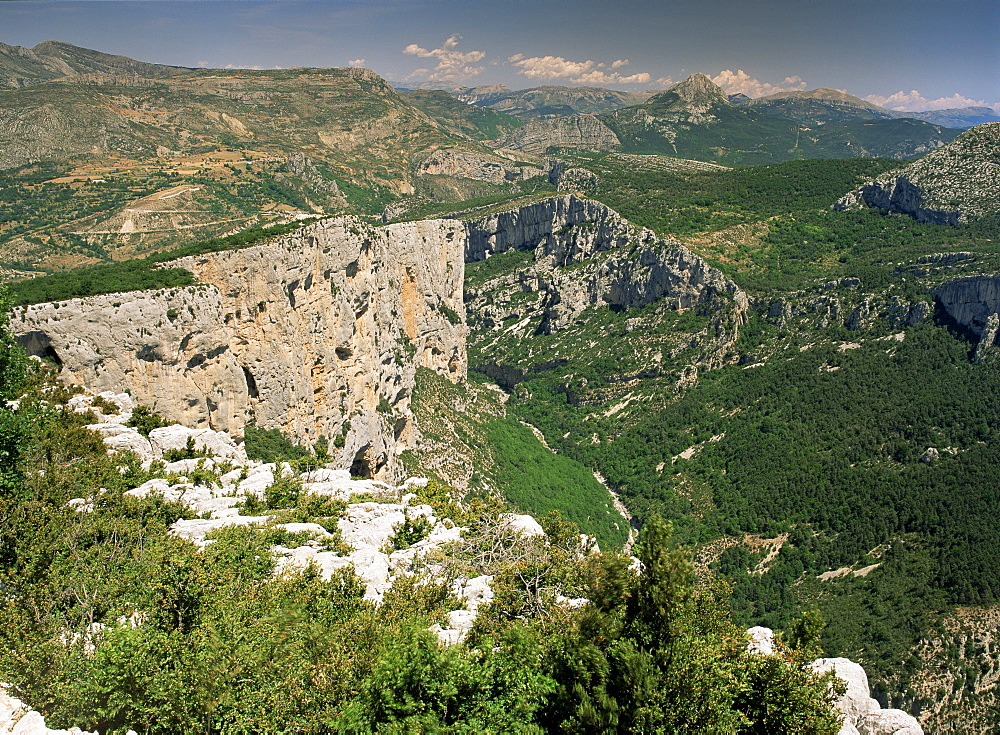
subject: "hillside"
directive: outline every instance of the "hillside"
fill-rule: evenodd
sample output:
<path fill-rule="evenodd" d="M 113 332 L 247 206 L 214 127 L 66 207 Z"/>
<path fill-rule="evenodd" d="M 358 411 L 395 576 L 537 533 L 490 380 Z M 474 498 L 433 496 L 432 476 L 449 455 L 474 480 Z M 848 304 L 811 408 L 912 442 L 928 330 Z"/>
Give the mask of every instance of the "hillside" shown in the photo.
<path fill-rule="evenodd" d="M 521 125 L 522 121 L 515 117 L 489 108 L 466 103 L 443 91 L 399 90 L 398 94 L 403 99 L 452 131 L 469 137 L 475 140 L 489 140 L 498 138 Z"/>
<path fill-rule="evenodd" d="M 868 206 L 888 211 L 905 213 L 922 221 L 952 224 L 986 216 L 1000 214 L 1000 200 L 997 195 L 1000 177 L 1000 123 L 988 123 L 970 129 L 948 144 L 907 166 L 884 174 L 842 198 L 836 205 L 839 210 Z"/>
<path fill-rule="evenodd" d="M 522 90 L 511 90 L 503 84 L 481 86 L 455 92 L 455 96 L 461 101 L 474 105 L 489 108 L 525 120 L 583 114 L 597 115 L 644 102 L 650 97 L 652 93 L 634 93 L 594 87 L 546 85 Z"/>
<path fill-rule="evenodd" d="M 0 43 L 0 87 L 19 88 L 66 76 L 93 74 L 105 74 L 121 76 L 160 77 L 190 71 L 184 68 L 142 62 L 122 56 L 108 54 L 56 41 L 44 41 L 29 49 Z"/>
<path fill-rule="evenodd" d="M 446 181 L 421 186 L 414 164 L 443 145 L 488 154 L 462 133 L 463 125 L 485 125 L 481 136 L 509 129 L 500 116 L 484 110 L 477 123 L 455 123 L 453 104 L 441 123 L 404 101 L 379 77 L 363 69 L 298 69 L 273 71 L 221 70 L 191 71 L 155 78 L 103 75 L 69 77 L 0 93 L 0 178 L 5 186 L 0 202 L 0 261 L 14 272 L 71 267 L 101 260 L 127 258 L 268 223 L 345 210 L 377 217 L 389 202 L 417 191 L 432 197 L 455 196 Z M 457 198 L 509 190 L 479 184 L 462 188 Z"/>

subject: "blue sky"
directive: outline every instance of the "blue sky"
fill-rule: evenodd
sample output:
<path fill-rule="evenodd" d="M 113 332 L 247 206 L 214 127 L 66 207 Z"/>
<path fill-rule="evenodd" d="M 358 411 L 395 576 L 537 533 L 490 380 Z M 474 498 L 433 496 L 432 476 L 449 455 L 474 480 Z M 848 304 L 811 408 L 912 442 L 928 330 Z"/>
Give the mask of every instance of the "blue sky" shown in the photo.
<path fill-rule="evenodd" d="M 279 2 L 177 0 L 165 1 L 92 0 L 75 2 L 0 0 L 0 42 L 30 47 L 43 40 L 56 40 L 152 62 L 211 67 L 365 66 L 394 81 L 416 85 L 432 82 L 444 88 L 503 82 L 514 89 L 549 84 L 584 84 L 634 90 L 663 88 L 698 70 L 708 74 L 729 91 L 755 96 L 787 89 L 839 88 L 893 108 L 915 110 L 988 104 L 1000 110 L 1000 0 L 549 0 L 350 0 L 323 2 L 290 0 Z"/>

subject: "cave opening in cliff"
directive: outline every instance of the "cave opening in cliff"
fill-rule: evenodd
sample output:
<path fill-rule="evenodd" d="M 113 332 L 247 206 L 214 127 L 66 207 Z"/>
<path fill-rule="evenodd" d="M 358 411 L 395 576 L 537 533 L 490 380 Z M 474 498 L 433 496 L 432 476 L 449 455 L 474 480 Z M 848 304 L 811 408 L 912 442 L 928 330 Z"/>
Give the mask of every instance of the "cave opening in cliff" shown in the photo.
<path fill-rule="evenodd" d="M 258 398 L 259 394 L 258 387 L 254 377 L 250 370 L 246 366 L 241 366 L 244 374 L 247 387 L 248 396 L 251 398 Z"/>
<path fill-rule="evenodd" d="M 351 476 L 369 479 L 373 477 L 373 469 L 369 457 L 369 453 L 371 449 L 370 445 L 365 445 L 356 452 L 350 471 Z"/>
<path fill-rule="evenodd" d="M 357 451 L 351 466 L 350 473 L 353 478 L 374 479 L 377 474 L 385 465 L 386 461 L 385 457 L 378 454 L 373 450 L 370 444 L 366 444 Z"/>

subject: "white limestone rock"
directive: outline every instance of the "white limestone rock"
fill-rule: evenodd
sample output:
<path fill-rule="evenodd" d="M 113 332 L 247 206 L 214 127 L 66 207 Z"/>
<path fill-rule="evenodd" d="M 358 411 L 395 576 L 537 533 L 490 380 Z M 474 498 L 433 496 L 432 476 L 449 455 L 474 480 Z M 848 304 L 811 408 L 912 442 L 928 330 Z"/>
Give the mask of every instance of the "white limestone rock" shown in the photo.
<path fill-rule="evenodd" d="M 292 523 L 277 524 L 275 528 L 281 528 L 291 533 L 310 533 L 322 538 L 332 538 L 333 534 L 329 533 L 324 527 L 317 523 L 308 523 L 294 522 Z"/>
<path fill-rule="evenodd" d="M 922 727 L 912 715 L 897 709 L 884 709 L 865 715 L 859 718 L 857 722 L 857 730 L 860 735 L 923 735 Z"/>
<path fill-rule="evenodd" d="M 455 594 L 460 599 L 464 600 L 468 610 L 475 611 L 482 605 L 491 603 L 495 597 L 491 585 L 494 575 L 483 575 L 464 581 L 456 582 Z"/>
<path fill-rule="evenodd" d="M 153 429 L 148 436 L 154 453 L 160 458 L 170 449 L 185 450 L 189 438 L 193 439 L 195 449 L 199 451 L 207 451 L 211 456 L 240 465 L 245 465 L 249 461 L 242 445 L 238 446 L 228 434 L 207 429 L 193 429 L 177 424 Z"/>
<path fill-rule="evenodd" d="M 747 648 L 747 652 L 751 654 L 770 655 L 774 653 L 774 634 L 772 630 L 767 627 L 756 626 L 749 629 L 747 633 L 750 639 Z"/>
<path fill-rule="evenodd" d="M 835 707 L 853 721 L 864 715 L 880 710 L 880 705 L 877 700 L 870 697 L 870 693 L 867 675 L 862 666 L 846 658 L 822 658 L 812 662 L 811 667 L 816 673 L 834 672 L 836 676 L 847 683 L 847 691 L 837 700 Z"/>
<path fill-rule="evenodd" d="M 506 519 L 509 526 L 520 531 L 522 536 L 527 537 L 544 536 L 545 533 L 538 521 L 532 516 L 525 514 L 509 514 Z"/>
<path fill-rule="evenodd" d="M 0 684 L 0 735 L 99 735 L 96 731 L 92 733 L 74 727 L 67 730 L 52 730 L 46 726 L 43 716 L 38 712 L 30 709 L 24 702 L 8 693 L 7 688 Z"/>
<path fill-rule="evenodd" d="M 171 527 L 171 532 L 180 537 L 202 546 L 208 544 L 207 535 L 222 528 L 230 526 L 266 525 L 270 518 L 269 516 L 245 516 L 238 514 L 208 519 L 182 519 L 175 522 Z"/>

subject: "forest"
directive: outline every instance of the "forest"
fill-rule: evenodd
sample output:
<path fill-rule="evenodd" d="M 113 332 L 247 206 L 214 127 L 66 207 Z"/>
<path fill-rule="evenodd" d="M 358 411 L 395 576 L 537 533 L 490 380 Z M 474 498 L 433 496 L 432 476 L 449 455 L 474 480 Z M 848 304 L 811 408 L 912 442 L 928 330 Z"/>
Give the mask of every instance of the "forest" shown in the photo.
<path fill-rule="evenodd" d="M 733 582 L 732 608 L 739 623 L 783 627 L 803 611 L 817 606 L 830 622 L 822 639 L 827 649 L 863 661 L 889 702 L 918 708 L 902 694 L 917 642 L 935 634 L 938 619 L 953 606 L 994 604 L 1000 591 L 996 482 L 1000 381 L 994 364 L 973 360 L 978 337 L 953 323 L 933 299 L 931 288 L 948 278 L 997 270 L 1000 221 L 993 215 L 956 227 L 933 225 L 875 211 L 835 212 L 829 206 L 840 194 L 889 164 L 881 161 L 809 161 L 696 173 L 661 172 L 649 176 L 650 190 L 641 189 L 647 173 L 617 168 L 610 156 L 594 155 L 588 164 L 603 174 L 594 196 L 663 235 L 672 234 L 726 272 L 757 301 L 730 352 L 731 364 L 698 372 L 697 383 L 681 388 L 675 382 L 691 350 L 678 352 L 668 333 L 711 329 L 712 312 L 684 314 L 685 324 L 650 306 L 621 313 L 597 307 L 563 333 L 496 341 L 482 354 L 473 335 L 469 364 L 487 361 L 523 377 L 508 388 L 514 413 L 541 430 L 554 449 L 601 473 L 640 519 L 660 515 L 672 521 L 676 538 L 701 550 L 714 573 Z M 524 267 L 525 253 L 468 266 L 468 280 L 477 283 Z M 918 324 L 895 323 L 874 313 L 879 303 L 925 304 L 930 317 Z M 961 252 L 960 267 L 933 268 L 935 253 Z M 874 304 L 872 320 L 849 322 L 849 314 L 859 303 Z M 624 397 L 642 408 L 605 416 Z M 651 355 L 669 352 L 673 360 L 645 370 Z M 774 303 L 790 305 L 788 318 L 768 313 Z M 541 363 L 537 355 L 558 352 L 560 360 Z M 840 316 L 825 309 L 836 299 Z M 818 575 L 844 570 L 824 582 Z M 727 239 L 733 231 L 751 236 Z"/>

